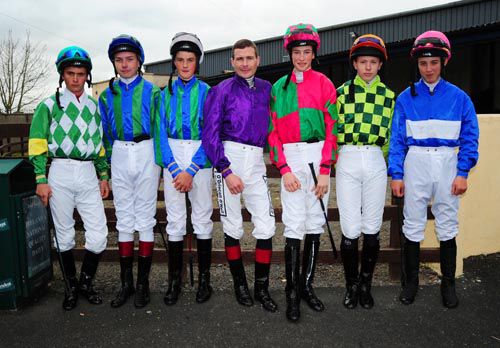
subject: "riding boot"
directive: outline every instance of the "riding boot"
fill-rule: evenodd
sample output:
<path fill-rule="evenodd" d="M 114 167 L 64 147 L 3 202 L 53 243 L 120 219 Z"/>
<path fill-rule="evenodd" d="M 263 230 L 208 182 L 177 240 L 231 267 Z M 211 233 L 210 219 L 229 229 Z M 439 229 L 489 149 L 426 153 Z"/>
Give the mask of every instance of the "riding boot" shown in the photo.
<path fill-rule="evenodd" d="M 76 270 L 74 258 L 73 253 L 73 249 L 60 253 L 64 270 L 63 278 L 64 276 L 68 286 L 65 286 L 65 294 L 62 306 L 66 310 L 70 310 L 76 307 L 78 298 L 78 282 L 76 278 Z"/>
<path fill-rule="evenodd" d="M 226 254 L 233 279 L 235 294 L 237 300 L 241 305 L 246 306 L 253 306 L 253 300 L 250 294 L 246 278 L 246 274 L 244 268 L 243 262 L 241 256 L 241 250 L 239 240 L 233 238 L 226 234 L 225 235 L 225 246 Z"/>
<path fill-rule="evenodd" d="M 82 264 L 79 285 L 79 290 L 80 294 L 86 297 L 90 304 L 102 304 L 102 298 L 99 293 L 94 287 L 92 282 L 96 272 L 100 258 L 102 254 L 96 254 L 88 250 L 87 249 Z"/>
<path fill-rule="evenodd" d="M 270 266 L 272 254 L 272 238 L 267 239 L 257 239 L 255 253 L 255 271 L 254 294 L 254 298 L 261 303 L 264 309 L 271 312 L 276 312 L 278 308 L 277 304 L 274 302 L 269 293 L 269 280 Z"/>
<path fill-rule="evenodd" d="M 169 252 L 168 254 L 169 262 L 168 266 L 169 276 L 169 282 L 168 289 L 164 297 L 164 303 L 167 305 L 174 305 L 178 300 L 179 295 L 181 291 L 181 281 L 183 261 L 183 241 L 168 241 L 168 248 Z"/>
<path fill-rule="evenodd" d="M 342 235 L 341 248 L 341 255 L 344 269 L 346 284 L 346 291 L 343 302 L 344 306 L 349 309 L 354 309 L 358 303 L 359 290 L 358 267 L 358 238 L 354 239 L 349 239 Z"/>
<path fill-rule="evenodd" d="M 406 278 L 402 278 L 402 290 L 399 297 L 400 300 L 403 304 L 408 305 L 414 302 L 418 290 L 419 280 L 419 265 L 420 243 L 411 241 L 405 237 L 404 246 L 404 252 L 405 268 Z"/>
<path fill-rule="evenodd" d="M 457 247 L 455 238 L 447 241 L 440 241 L 440 260 L 442 277 L 441 282 L 441 292 L 443 305 L 448 308 L 456 308 L 459 303 L 455 289 L 455 281 L 456 261 Z"/>
<path fill-rule="evenodd" d="M 306 234 L 304 246 L 304 251 L 302 267 L 301 284 L 301 297 L 308 303 L 309 307 L 316 311 L 322 311 L 325 309 L 324 305 L 315 294 L 312 284 L 313 284 L 315 271 L 319 249 L 320 243 L 320 234 Z"/>
<path fill-rule="evenodd" d="M 210 284 L 210 271 L 211 261 L 212 243 L 212 239 L 197 239 L 197 248 L 198 262 L 199 272 L 198 287 L 196 295 L 196 303 L 202 303 L 207 301 L 210 299 L 212 292 L 212 288 Z"/>
<path fill-rule="evenodd" d="M 371 287 L 373 275 L 380 248 L 379 237 L 379 233 L 377 233 L 372 235 L 364 234 L 361 264 L 359 295 L 359 302 L 362 307 L 366 309 L 371 309 L 374 305 L 374 301 L 371 292 Z"/>
<path fill-rule="evenodd" d="M 300 265 L 300 245 L 301 241 L 298 239 L 286 238 L 285 251 L 285 261 L 286 283 L 286 300 L 287 304 L 286 315 L 287 319 L 292 322 L 297 322 L 300 317 L 300 300 L 301 300 L 299 287 Z"/>
<path fill-rule="evenodd" d="M 133 279 L 133 256 L 127 256 L 125 257 L 120 257 L 120 269 L 121 287 L 116 296 L 111 302 L 111 307 L 117 308 L 123 305 L 127 300 L 135 291 Z"/>
<path fill-rule="evenodd" d="M 152 260 L 152 256 L 143 256 L 139 255 L 138 260 L 138 270 L 137 277 L 136 290 L 134 298 L 134 306 L 137 308 L 142 308 L 146 306 L 150 301 L 149 275 L 151 268 Z"/>

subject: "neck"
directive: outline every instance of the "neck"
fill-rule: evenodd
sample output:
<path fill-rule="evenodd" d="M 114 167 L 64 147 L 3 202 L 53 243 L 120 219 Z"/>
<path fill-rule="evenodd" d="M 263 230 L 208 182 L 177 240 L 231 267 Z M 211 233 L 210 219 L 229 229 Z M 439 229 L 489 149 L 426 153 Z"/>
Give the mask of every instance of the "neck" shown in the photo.
<path fill-rule="evenodd" d="M 256 85 L 255 84 L 254 76 L 253 76 L 249 78 L 244 79 L 247 81 L 247 82 L 250 88 L 252 88 Z"/>
<path fill-rule="evenodd" d="M 185 79 L 181 77 L 180 76 L 180 80 L 184 83 L 182 84 L 186 84 L 193 79 L 194 75 L 192 75 L 192 76 L 186 79 Z"/>
<path fill-rule="evenodd" d="M 121 77 L 120 75 L 120 80 L 127 85 L 131 83 L 137 78 L 138 74 L 135 74 L 135 75 L 129 78 Z"/>
<path fill-rule="evenodd" d="M 375 75 L 371 80 L 367 81 L 365 80 L 360 77 L 365 83 L 367 87 L 370 87 L 371 85 L 376 79 L 378 75 Z"/>
<path fill-rule="evenodd" d="M 441 79 L 441 77 L 439 77 L 435 82 L 431 83 L 428 82 L 424 79 L 422 79 L 422 80 L 429 89 L 431 94 L 433 94 L 435 88 L 440 81 Z"/>

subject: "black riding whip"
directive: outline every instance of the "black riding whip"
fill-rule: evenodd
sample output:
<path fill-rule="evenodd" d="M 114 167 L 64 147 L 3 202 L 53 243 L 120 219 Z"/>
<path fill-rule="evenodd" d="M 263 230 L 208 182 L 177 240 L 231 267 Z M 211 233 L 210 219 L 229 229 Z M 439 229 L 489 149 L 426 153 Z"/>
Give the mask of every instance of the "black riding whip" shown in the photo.
<path fill-rule="evenodd" d="M 189 255 L 189 261 L 190 279 L 190 283 L 193 288 L 194 284 L 194 276 L 193 257 L 194 259 L 192 248 L 192 242 L 193 234 L 194 230 L 191 217 L 191 213 L 192 209 L 188 194 L 188 192 L 185 193 L 186 213 L 186 224 L 187 240 Z"/>
<path fill-rule="evenodd" d="M 58 239 L 50 208 L 51 207 L 47 206 L 47 215 L 49 227 L 49 231 L 50 230 L 53 232 L 54 238 L 56 242 L 56 249 L 58 257 L 58 261 L 60 266 L 63 278 L 65 291 L 65 294 L 68 295 L 71 293 L 71 289 L 68 278 L 66 274 L 65 268 L 63 262 L 61 253 Z"/>
<path fill-rule="evenodd" d="M 323 213 L 327 227 L 328 232 L 330 241 L 331 242 L 333 254 L 335 259 L 339 258 L 338 257 L 337 249 L 336 248 L 331 229 L 329 223 L 327 215 L 327 212 L 323 201 L 320 197 L 319 200 Z M 309 165 L 311 172 L 315 185 L 317 185 L 318 181 L 316 175 L 313 163 L 309 163 Z"/>
<path fill-rule="evenodd" d="M 400 239 L 400 254 L 401 276 L 401 283 L 403 287 L 406 285 L 406 279 L 407 281 L 406 272 L 405 249 L 405 237 L 403 232 L 404 216 L 404 211 L 403 213 L 404 205 L 404 197 L 399 197 L 393 196 L 396 203 L 397 209 L 397 214 Z"/>

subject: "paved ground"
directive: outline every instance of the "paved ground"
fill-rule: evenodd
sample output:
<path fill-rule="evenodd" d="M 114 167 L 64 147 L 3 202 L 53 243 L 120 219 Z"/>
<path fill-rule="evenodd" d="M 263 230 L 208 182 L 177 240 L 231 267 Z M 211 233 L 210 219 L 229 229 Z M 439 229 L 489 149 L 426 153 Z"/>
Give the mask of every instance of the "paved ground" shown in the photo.
<path fill-rule="evenodd" d="M 377 304 L 370 312 L 361 308 L 346 311 L 340 303 L 344 291 L 341 287 L 322 287 L 316 291 L 328 307 L 324 313 L 315 313 L 303 304 L 301 321 L 297 324 L 288 323 L 284 315 L 285 299 L 282 289 L 273 289 L 272 293 L 280 306 L 280 312 L 271 315 L 258 306 L 247 309 L 237 304 L 230 289 L 217 291 L 208 303 L 201 305 L 194 303 L 194 292 L 186 290 L 178 305 L 167 308 L 162 301 L 162 293 L 154 291 L 151 305 L 137 311 L 130 302 L 121 308 L 113 310 L 108 306 L 113 293 L 105 292 L 107 302 L 100 306 L 92 306 L 82 300 L 74 311 L 66 312 L 61 309 L 61 291 L 56 287 L 51 287 L 46 295 L 37 304 L 15 312 L 0 312 L 0 341 L 2 347 L 74 347 L 135 346 L 142 345 L 150 347 L 180 346 L 279 347 L 297 347 L 301 346 L 320 347 L 342 346 L 351 347 L 393 347 L 408 346 L 429 347 L 476 346 L 500 347 L 500 254 L 466 259 L 464 276 L 457 283 L 461 304 L 456 310 L 448 310 L 441 306 L 438 284 L 425 285 L 420 288 L 416 302 L 410 306 L 403 306 L 397 300 L 399 288 L 393 284 L 377 286 L 372 290 Z"/>

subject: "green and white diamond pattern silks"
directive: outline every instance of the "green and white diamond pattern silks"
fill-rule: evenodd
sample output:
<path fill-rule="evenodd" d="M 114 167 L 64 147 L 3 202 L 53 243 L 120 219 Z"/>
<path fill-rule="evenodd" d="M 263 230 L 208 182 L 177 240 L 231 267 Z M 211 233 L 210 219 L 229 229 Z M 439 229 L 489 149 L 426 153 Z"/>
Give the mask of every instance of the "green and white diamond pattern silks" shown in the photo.
<path fill-rule="evenodd" d="M 49 151 L 51 157 L 69 157 L 86 159 L 92 157 L 99 153 L 102 145 L 102 129 L 97 122 L 100 122 L 100 118 L 96 120 L 95 114 L 97 110 L 96 103 L 85 95 L 82 95 L 81 103 L 75 103 L 67 98 L 67 94 L 61 97 L 61 103 L 63 106 L 63 111 L 57 112 L 52 112 L 52 108 L 57 107 L 52 97 L 44 102 L 51 112 L 52 116 L 50 126 L 49 145 L 48 143 Z"/>

